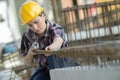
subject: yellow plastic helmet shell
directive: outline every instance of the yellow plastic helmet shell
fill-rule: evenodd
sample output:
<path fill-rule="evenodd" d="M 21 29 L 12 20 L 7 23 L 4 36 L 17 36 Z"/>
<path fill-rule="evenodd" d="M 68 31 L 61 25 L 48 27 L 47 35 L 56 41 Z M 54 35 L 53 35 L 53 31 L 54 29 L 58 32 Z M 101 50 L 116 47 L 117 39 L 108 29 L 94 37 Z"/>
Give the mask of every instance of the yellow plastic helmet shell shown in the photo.
<path fill-rule="evenodd" d="M 27 24 L 27 23 L 35 18 L 45 10 L 37 3 L 33 1 L 28 1 L 24 3 L 23 3 L 19 11 L 19 15 L 23 26 L 24 25 Z"/>

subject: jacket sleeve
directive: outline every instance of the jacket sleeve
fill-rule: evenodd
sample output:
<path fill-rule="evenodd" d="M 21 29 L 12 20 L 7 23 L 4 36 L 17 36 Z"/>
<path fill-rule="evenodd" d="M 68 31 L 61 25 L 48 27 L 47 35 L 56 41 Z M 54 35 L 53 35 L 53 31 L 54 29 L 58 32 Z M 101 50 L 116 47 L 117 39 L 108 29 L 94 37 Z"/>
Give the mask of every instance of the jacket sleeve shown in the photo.
<path fill-rule="evenodd" d="M 57 24 L 53 24 L 52 28 L 51 29 L 52 38 L 54 39 L 56 37 L 61 37 L 63 39 L 63 43 L 61 47 L 61 48 L 65 47 L 69 46 L 68 45 L 65 39 L 65 35 L 64 28 Z"/>
<path fill-rule="evenodd" d="M 23 56 L 25 56 L 27 53 L 29 49 L 29 42 L 25 35 L 25 32 L 22 37 L 20 50 L 20 54 Z"/>

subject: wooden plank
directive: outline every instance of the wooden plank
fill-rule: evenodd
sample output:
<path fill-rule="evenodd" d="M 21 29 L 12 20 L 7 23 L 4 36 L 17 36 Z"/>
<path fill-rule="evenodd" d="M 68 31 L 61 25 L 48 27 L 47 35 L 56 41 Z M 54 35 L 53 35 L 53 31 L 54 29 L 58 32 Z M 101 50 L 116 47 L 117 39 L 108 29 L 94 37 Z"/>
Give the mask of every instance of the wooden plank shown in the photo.
<path fill-rule="evenodd" d="M 84 56 L 88 56 L 88 55 L 93 56 L 97 55 L 95 56 L 107 56 L 105 57 L 110 56 L 108 57 L 112 56 L 116 56 L 114 55 L 119 56 L 120 56 L 120 43 L 118 42 L 111 42 L 107 43 L 97 44 L 89 45 L 81 46 L 69 47 L 54 51 L 39 50 L 37 49 L 32 51 L 39 54 L 54 54 L 64 57 L 73 57 L 75 55 L 79 57 L 80 55 Z M 68 55 L 65 55 L 66 54 Z"/>

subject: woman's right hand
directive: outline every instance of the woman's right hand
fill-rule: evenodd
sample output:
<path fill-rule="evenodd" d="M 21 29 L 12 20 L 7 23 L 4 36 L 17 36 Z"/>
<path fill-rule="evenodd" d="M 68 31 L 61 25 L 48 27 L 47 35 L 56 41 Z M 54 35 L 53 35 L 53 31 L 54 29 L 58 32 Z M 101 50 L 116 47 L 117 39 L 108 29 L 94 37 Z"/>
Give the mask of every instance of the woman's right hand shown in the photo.
<path fill-rule="evenodd" d="M 25 57 L 25 64 L 29 66 L 32 64 L 33 60 L 33 56 L 37 54 L 33 52 L 33 49 L 35 48 L 30 48 L 28 51 L 27 55 Z"/>
<path fill-rule="evenodd" d="M 33 52 L 34 48 L 30 48 L 28 51 L 28 55 L 33 56 L 37 54 Z"/>

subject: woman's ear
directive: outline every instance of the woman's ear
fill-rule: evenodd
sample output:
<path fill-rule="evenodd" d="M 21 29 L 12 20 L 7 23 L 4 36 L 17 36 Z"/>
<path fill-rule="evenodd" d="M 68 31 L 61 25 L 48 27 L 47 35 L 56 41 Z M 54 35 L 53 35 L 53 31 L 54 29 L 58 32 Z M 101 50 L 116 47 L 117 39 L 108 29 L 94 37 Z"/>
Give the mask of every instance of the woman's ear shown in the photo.
<path fill-rule="evenodd" d="M 42 13 L 41 15 L 42 17 L 46 17 L 45 13 Z"/>
<path fill-rule="evenodd" d="M 43 12 L 41 15 L 44 19 L 45 20 L 46 20 L 46 16 Z"/>

